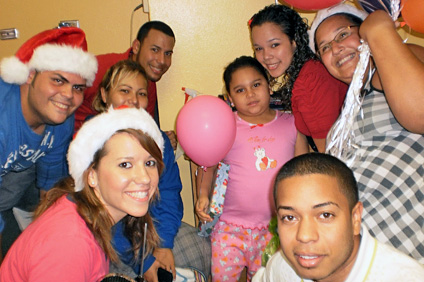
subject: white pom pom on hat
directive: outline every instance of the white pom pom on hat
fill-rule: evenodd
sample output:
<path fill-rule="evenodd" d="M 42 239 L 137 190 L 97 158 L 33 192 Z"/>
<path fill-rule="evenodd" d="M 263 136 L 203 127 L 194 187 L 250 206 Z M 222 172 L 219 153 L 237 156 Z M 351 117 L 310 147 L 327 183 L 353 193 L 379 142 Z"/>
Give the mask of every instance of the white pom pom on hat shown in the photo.
<path fill-rule="evenodd" d="M 164 140 L 160 131 L 156 123 L 150 115 L 143 109 L 130 108 L 114 109 L 111 106 L 108 111 L 100 114 L 85 122 L 74 138 L 69 147 L 67 156 L 69 171 L 75 182 L 75 192 L 81 191 L 84 187 L 83 175 L 85 171 L 92 163 L 94 155 L 118 130 L 131 128 L 141 130 L 152 138 L 163 153 L 164 149 Z"/>
<path fill-rule="evenodd" d="M 334 15 L 343 13 L 346 14 L 350 14 L 360 18 L 360 19 L 364 20 L 369 15 L 364 10 L 360 10 L 353 6 L 348 4 L 341 3 L 337 5 L 324 9 L 319 10 L 316 15 L 314 19 L 308 32 L 309 36 L 309 45 L 313 52 L 316 53 L 315 46 L 315 34 L 316 30 L 323 21 L 328 18 Z"/>
<path fill-rule="evenodd" d="M 0 76 L 6 82 L 22 85 L 26 82 L 31 70 L 46 71 L 63 71 L 77 74 L 86 80 L 87 86 L 91 86 L 95 78 L 97 71 L 98 64 L 95 56 L 87 52 L 87 44 L 85 34 L 82 29 L 74 27 L 63 27 L 44 31 L 34 36 L 28 40 L 22 45 L 14 56 L 3 59 L 0 63 Z"/>

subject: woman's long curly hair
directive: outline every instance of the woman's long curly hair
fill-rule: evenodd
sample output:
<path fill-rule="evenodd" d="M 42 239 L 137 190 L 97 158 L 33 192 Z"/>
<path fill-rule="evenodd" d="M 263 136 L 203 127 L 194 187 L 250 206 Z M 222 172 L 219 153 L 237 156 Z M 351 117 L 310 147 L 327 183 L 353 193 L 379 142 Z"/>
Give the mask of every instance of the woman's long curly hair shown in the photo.
<path fill-rule="evenodd" d="M 73 178 L 68 177 L 58 182 L 53 189 L 48 192 L 45 198 L 36 209 L 34 219 L 35 220 L 39 217 L 60 198 L 67 194 L 77 206 L 77 211 L 83 219 L 108 258 L 113 262 L 117 263 L 119 259 L 112 245 L 112 234 L 111 230 L 114 223 L 108 211 L 95 193 L 93 188 L 88 185 L 88 174 L 90 170 L 97 169 L 101 160 L 108 153 L 107 152 L 105 145 L 94 154 L 93 161 L 84 173 L 84 187 L 80 192 L 75 192 Z M 151 216 L 147 212 L 146 215 L 141 217 L 135 217 L 128 215 L 123 218 L 124 230 L 132 244 L 134 255 L 134 260 L 137 261 L 143 248 L 144 229 L 145 222 L 147 223 L 146 246 L 146 254 L 151 253 L 159 244 L 160 239 L 155 229 Z M 127 133 L 136 138 L 143 148 L 151 154 L 156 161 L 159 175 L 160 175 L 164 167 L 161 151 L 152 138 L 140 130 L 130 129 L 124 129 L 116 132 L 115 134 L 122 133 Z M 156 197 L 153 194 L 151 201 Z"/>
<path fill-rule="evenodd" d="M 309 40 L 307 31 L 308 27 L 307 23 L 303 20 L 297 12 L 287 6 L 281 5 L 273 4 L 264 8 L 254 15 L 249 22 L 250 32 L 254 26 L 259 26 L 265 23 L 273 23 L 279 26 L 282 32 L 287 35 L 292 42 L 295 42 L 296 46 L 291 64 L 282 75 L 286 80 L 282 87 L 275 91 L 273 95 L 279 95 L 282 99 L 284 110 L 291 110 L 291 102 L 292 90 L 294 83 L 298 76 L 300 71 L 305 63 L 309 60 L 318 60 L 317 56 L 312 51 L 309 46 Z M 271 85 L 274 78 L 270 77 Z"/>

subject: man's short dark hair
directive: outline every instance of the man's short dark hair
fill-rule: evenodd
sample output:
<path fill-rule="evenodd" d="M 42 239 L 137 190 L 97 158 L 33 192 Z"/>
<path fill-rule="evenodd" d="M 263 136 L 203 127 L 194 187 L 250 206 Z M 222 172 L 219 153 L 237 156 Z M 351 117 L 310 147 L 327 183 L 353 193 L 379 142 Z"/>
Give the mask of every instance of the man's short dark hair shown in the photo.
<path fill-rule="evenodd" d="M 276 178 L 274 186 L 274 200 L 277 206 L 277 197 L 278 184 L 285 179 L 290 177 L 307 175 L 312 174 L 321 174 L 330 176 L 336 178 L 342 193 L 346 196 L 351 211 L 359 200 L 357 183 L 351 169 L 347 167 L 345 163 L 341 161 L 337 158 L 327 154 L 319 153 L 308 153 L 296 157 L 287 162 L 279 171 Z"/>
<path fill-rule="evenodd" d="M 154 29 L 160 31 L 165 34 L 175 39 L 175 36 L 173 31 L 170 26 L 169 27 L 166 23 L 159 21 L 149 21 L 142 25 L 139 30 L 137 35 L 137 39 L 140 43 L 141 46 L 145 38 L 148 34 L 151 29 Z"/>

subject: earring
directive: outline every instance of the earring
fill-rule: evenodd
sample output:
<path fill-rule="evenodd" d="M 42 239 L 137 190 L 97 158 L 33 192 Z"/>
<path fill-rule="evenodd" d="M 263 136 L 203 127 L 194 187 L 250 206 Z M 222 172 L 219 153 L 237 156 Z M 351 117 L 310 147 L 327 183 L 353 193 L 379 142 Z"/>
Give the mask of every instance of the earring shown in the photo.
<path fill-rule="evenodd" d="M 230 104 L 233 109 L 235 106 L 233 102 L 230 103 L 232 104 Z"/>

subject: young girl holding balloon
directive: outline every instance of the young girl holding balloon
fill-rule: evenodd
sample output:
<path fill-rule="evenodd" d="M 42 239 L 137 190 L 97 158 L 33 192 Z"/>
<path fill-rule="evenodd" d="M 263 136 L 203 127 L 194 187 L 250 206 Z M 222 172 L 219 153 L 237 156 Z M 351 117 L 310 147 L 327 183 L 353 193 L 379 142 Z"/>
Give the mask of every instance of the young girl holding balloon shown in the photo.
<path fill-rule="evenodd" d="M 271 236 L 268 230 L 268 225 L 273 213 L 273 208 L 271 191 L 272 181 L 278 170 L 284 163 L 296 155 L 307 152 L 308 147 L 303 138 L 298 138 L 298 133 L 294 124 L 294 119 L 291 114 L 275 111 L 269 107 L 270 91 L 266 71 L 258 61 L 251 57 L 243 56 L 238 58 L 227 66 L 224 73 L 225 86 L 231 101 L 237 111 L 233 114 L 236 121 L 236 137 L 232 147 L 223 160 L 230 168 L 223 212 L 211 235 L 212 247 L 212 281 L 236 281 L 244 267 L 248 267 L 248 275 L 250 279 L 261 265 L 261 255 Z M 199 171 L 197 178 L 201 179 L 196 206 L 196 212 L 201 221 L 213 221 L 207 212 L 209 205 L 209 190 L 212 182 L 215 166 Z"/>
<path fill-rule="evenodd" d="M 308 26 L 296 11 L 284 5 L 269 5 L 254 15 L 249 22 L 252 43 L 255 56 L 267 71 L 273 91 L 273 96 L 279 96 L 284 110 L 291 111 L 295 118 L 296 128 L 307 138 L 311 148 L 315 151 L 325 152 L 325 139 L 329 130 L 339 115 L 343 104 L 347 88 L 345 84 L 332 77 L 308 46 L 308 36 L 307 32 Z"/>

